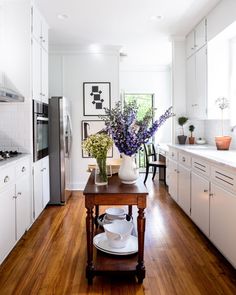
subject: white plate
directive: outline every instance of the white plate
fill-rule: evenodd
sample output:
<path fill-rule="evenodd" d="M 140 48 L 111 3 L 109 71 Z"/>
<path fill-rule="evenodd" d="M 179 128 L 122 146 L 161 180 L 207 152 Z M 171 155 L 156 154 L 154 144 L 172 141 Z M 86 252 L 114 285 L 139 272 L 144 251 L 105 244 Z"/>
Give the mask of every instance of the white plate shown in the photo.
<path fill-rule="evenodd" d="M 131 235 L 128 241 L 127 240 L 127 245 L 123 248 L 116 249 L 109 246 L 109 244 L 105 233 L 100 233 L 93 238 L 93 243 L 96 248 L 106 253 L 116 255 L 129 255 L 138 252 L 138 241 L 137 237 Z"/>

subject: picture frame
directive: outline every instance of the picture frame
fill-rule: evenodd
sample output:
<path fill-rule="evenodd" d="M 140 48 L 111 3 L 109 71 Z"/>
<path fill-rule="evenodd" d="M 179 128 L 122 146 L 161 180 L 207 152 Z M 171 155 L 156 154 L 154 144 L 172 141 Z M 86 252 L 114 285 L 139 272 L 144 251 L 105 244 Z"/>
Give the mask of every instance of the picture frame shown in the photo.
<path fill-rule="evenodd" d="M 95 134 L 102 130 L 105 126 L 105 125 L 104 121 L 100 120 L 83 120 L 81 123 L 81 138 L 83 142 L 89 135 Z M 87 152 L 82 149 L 82 158 L 92 158 Z M 107 158 L 112 158 L 113 156 L 113 146 L 109 151 L 107 155 Z"/>
<path fill-rule="evenodd" d="M 94 116 L 105 115 L 104 107 L 105 108 L 111 109 L 111 83 L 109 82 L 84 82 L 83 85 L 83 115 L 86 116 Z"/>

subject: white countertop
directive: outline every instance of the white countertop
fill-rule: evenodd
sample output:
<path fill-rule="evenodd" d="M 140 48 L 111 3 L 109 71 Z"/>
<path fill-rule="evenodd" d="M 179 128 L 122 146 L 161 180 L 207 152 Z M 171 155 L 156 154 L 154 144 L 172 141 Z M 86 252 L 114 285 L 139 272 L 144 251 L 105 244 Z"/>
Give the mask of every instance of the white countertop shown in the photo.
<path fill-rule="evenodd" d="M 212 145 L 184 145 L 174 144 L 170 144 L 167 146 L 172 147 L 178 149 L 182 151 L 187 152 L 191 154 L 205 159 L 217 164 L 235 169 L 236 169 L 236 150 L 221 151 L 216 149 L 216 147 Z"/>
<path fill-rule="evenodd" d="M 6 166 L 16 163 L 18 161 L 31 156 L 30 154 L 23 153 L 21 154 L 20 154 L 15 157 L 10 158 L 5 160 L 1 160 L 0 163 L 0 168 L 2 167 L 6 167 Z"/>

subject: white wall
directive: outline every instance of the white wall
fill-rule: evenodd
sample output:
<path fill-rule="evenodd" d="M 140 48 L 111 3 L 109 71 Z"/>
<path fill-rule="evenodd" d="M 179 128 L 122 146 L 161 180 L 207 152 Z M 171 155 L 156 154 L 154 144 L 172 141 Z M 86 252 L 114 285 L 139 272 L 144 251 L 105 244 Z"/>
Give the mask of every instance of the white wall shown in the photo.
<path fill-rule="evenodd" d="M 154 94 L 154 107 L 157 108 L 156 113 L 156 117 L 162 114 L 166 109 L 172 105 L 171 98 L 171 72 L 169 66 L 133 66 L 131 67 L 123 66 L 121 62 L 120 79 L 120 89 L 125 93 L 143 93 Z M 167 143 L 171 142 L 171 120 L 167 121 L 155 135 L 155 139 L 157 143 Z"/>
<path fill-rule="evenodd" d="M 119 98 L 119 52 L 113 52 L 96 53 L 88 52 L 81 52 L 71 52 L 51 53 L 49 59 L 49 87 L 50 95 L 64 95 L 71 101 L 73 137 L 72 152 L 71 186 L 71 189 L 83 189 L 87 181 L 89 174 L 86 172 L 88 163 L 93 163 L 95 159 L 88 159 L 82 158 L 81 143 L 81 120 L 95 120 L 99 117 L 93 117 L 83 116 L 83 82 L 111 82 L 111 95 L 112 103 Z M 115 148 L 114 157 L 120 157 Z"/>

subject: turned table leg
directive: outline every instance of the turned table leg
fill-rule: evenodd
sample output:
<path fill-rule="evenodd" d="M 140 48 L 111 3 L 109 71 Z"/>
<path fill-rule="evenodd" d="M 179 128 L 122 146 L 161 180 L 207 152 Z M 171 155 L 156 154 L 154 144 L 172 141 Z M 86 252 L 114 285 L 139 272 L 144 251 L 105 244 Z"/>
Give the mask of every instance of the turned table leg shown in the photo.
<path fill-rule="evenodd" d="M 132 216 L 132 205 L 128 205 L 128 215 L 131 216 Z"/>
<path fill-rule="evenodd" d="M 95 208 L 95 222 L 96 228 L 97 228 L 99 224 L 98 224 L 99 210 L 99 205 L 96 205 Z"/>
<path fill-rule="evenodd" d="M 138 208 L 137 226 L 138 234 L 138 263 L 136 267 L 138 282 L 141 283 L 142 283 L 144 278 L 145 278 L 145 274 L 144 255 L 144 244 L 145 226 L 145 221 L 144 208 Z"/>
<path fill-rule="evenodd" d="M 94 265 L 93 264 L 93 232 L 94 228 L 93 213 L 93 207 L 86 207 L 87 211 L 86 222 L 87 242 L 87 258 L 86 277 L 88 280 L 89 285 L 90 284 L 92 284 L 93 276 Z"/>

